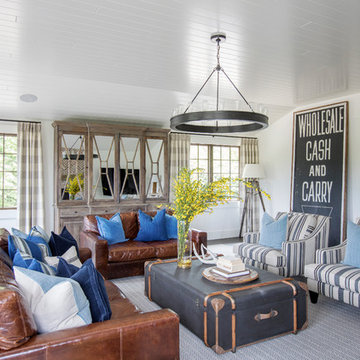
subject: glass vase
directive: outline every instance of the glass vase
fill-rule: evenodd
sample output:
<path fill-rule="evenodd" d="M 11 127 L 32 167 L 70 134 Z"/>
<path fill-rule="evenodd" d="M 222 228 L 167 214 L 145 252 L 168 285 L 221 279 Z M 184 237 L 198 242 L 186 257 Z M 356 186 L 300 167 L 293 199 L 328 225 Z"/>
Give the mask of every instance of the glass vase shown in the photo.
<path fill-rule="evenodd" d="M 190 223 L 182 220 L 178 220 L 178 231 L 177 254 L 177 265 L 179 268 L 186 269 L 191 268 L 192 264 L 192 244 L 190 230 Z"/>

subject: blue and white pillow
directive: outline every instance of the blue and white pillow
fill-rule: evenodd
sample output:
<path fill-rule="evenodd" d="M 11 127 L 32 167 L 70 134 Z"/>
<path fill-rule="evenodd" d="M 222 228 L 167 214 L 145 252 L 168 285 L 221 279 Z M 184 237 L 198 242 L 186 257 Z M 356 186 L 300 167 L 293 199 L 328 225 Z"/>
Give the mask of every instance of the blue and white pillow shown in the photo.
<path fill-rule="evenodd" d="M 29 255 L 21 252 L 17 250 L 13 259 L 13 266 L 16 266 L 36 271 L 39 271 L 45 274 L 51 275 L 55 275 L 56 271 L 56 269 L 55 268 L 33 258 Z"/>
<path fill-rule="evenodd" d="M 44 261 L 49 265 L 57 269 L 59 262 L 60 258 L 61 258 L 67 261 L 66 262 L 79 268 L 83 265 L 82 264 L 79 258 L 78 258 L 75 246 L 71 246 L 65 253 L 60 256 L 45 257 Z"/>
<path fill-rule="evenodd" d="M 20 230 L 15 228 L 11 228 L 11 233 L 14 235 L 23 239 L 26 239 L 28 236 L 29 235 L 25 233 Z"/>
<path fill-rule="evenodd" d="M 50 238 L 48 234 L 47 234 L 43 228 L 38 225 L 34 226 L 33 226 L 30 232 L 29 236 L 37 236 L 43 238 L 48 244 L 50 240 Z"/>
<path fill-rule="evenodd" d="M 16 282 L 28 301 L 39 333 L 44 333 L 86 325 L 92 323 L 92 321 L 89 303 L 80 285 L 76 281 L 49 275 L 15 266 L 14 271 Z"/>
<path fill-rule="evenodd" d="M 36 259 L 43 262 L 46 256 L 52 256 L 48 245 L 45 240 L 39 237 L 34 236 L 34 237 L 28 239 L 24 239 L 15 235 L 9 235 L 8 240 L 8 248 L 9 256 L 13 259 L 15 255 L 17 249 L 23 253 L 27 254 Z"/>

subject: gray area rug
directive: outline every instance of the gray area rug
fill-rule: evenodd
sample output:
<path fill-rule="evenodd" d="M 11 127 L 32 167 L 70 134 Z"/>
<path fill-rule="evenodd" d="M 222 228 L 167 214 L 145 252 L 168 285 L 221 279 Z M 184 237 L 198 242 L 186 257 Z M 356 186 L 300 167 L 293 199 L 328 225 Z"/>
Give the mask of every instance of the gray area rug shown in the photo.
<path fill-rule="evenodd" d="M 214 359 L 221 360 L 235 359 L 248 360 L 277 360 L 326 359 L 360 360 L 360 309 L 320 296 L 317 304 L 309 304 L 309 327 L 295 335 L 291 334 L 238 349 L 235 353 L 229 352 L 220 356 L 204 345 L 203 341 L 180 324 L 180 355 L 182 360 L 198 360 L 203 359 L 210 360 Z M 144 280 L 142 276 L 112 280 L 126 295 L 131 301 L 143 311 L 147 312 L 159 309 L 158 305 L 148 300 L 144 295 Z"/>

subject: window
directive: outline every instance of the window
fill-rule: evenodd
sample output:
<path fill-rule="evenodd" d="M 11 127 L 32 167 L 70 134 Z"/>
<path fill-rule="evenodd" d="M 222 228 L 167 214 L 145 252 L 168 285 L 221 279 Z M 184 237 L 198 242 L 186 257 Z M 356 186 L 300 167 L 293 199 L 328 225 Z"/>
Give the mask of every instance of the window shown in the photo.
<path fill-rule="evenodd" d="M 17 204 L 17 136 L 12 134 L 8 134 L 0 133 L 0 209 L 7 209 L 16 208 Z"/>
<path fill-rule="evenodd" d="M 239 171 L 240 153 L 240 146 L 210 145 L 192 144 L 190 150 L 190 168 L 193 169 L 199 168 L 204 170 L 201 172 L 197 172 L 193 175 L 198 179 L 200 179 L 206 182 L 216 181 L 222 177 L 229 177 L 233 179 L 240 177 Z M 232 197 L 235 199 L 239 198 L 239 181 L 233 181 L 230 189 L 235 193 Z"/>

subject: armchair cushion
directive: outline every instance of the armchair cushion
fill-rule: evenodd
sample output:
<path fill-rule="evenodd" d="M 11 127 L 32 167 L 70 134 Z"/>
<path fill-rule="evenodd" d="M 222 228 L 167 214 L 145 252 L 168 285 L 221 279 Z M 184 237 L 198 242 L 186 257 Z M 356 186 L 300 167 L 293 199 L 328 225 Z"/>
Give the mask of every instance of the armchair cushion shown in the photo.
<path fill-rule="evenodd" d="M 286 241 L 287 225 L 288 216 L 286 215 L 275 221 L 268 213 L 264 213 L 261 223 L 261 234 L 259 244 L 263 246 L 267 246 L 276 249 L 281 249 L 282 242 Z"/>
<path fill-rule="evenodd" d="M 354 266 L 360 268 L 360 226 L 353 223 L 353 222 L 349 221 L 347 225 L 347 242 L 345 256 L 343 263 L 347 265 Z"/>
<path fill-rule="evenodd" d="M 305 273 L 304 273 L 306 277 L 320 282 L 330 284 L 330 285 L 349 290 L 353 292 L 360 293 L 360 268 L 358 268 L 342 264 L 308 264 L 305 268 Z"/>
<path fill-rule="evenodd" d="M 253 244 L 241 243 L 238 248 L 238 255 L 242 258 L 248 258 L 261 263 L 267 264 L 271 266 L 278 267 L 282 267 L 285 265 L 286 259 L 284 255 L 278 250 L 269 247 L 263 246 L 257 244 Z"/>

